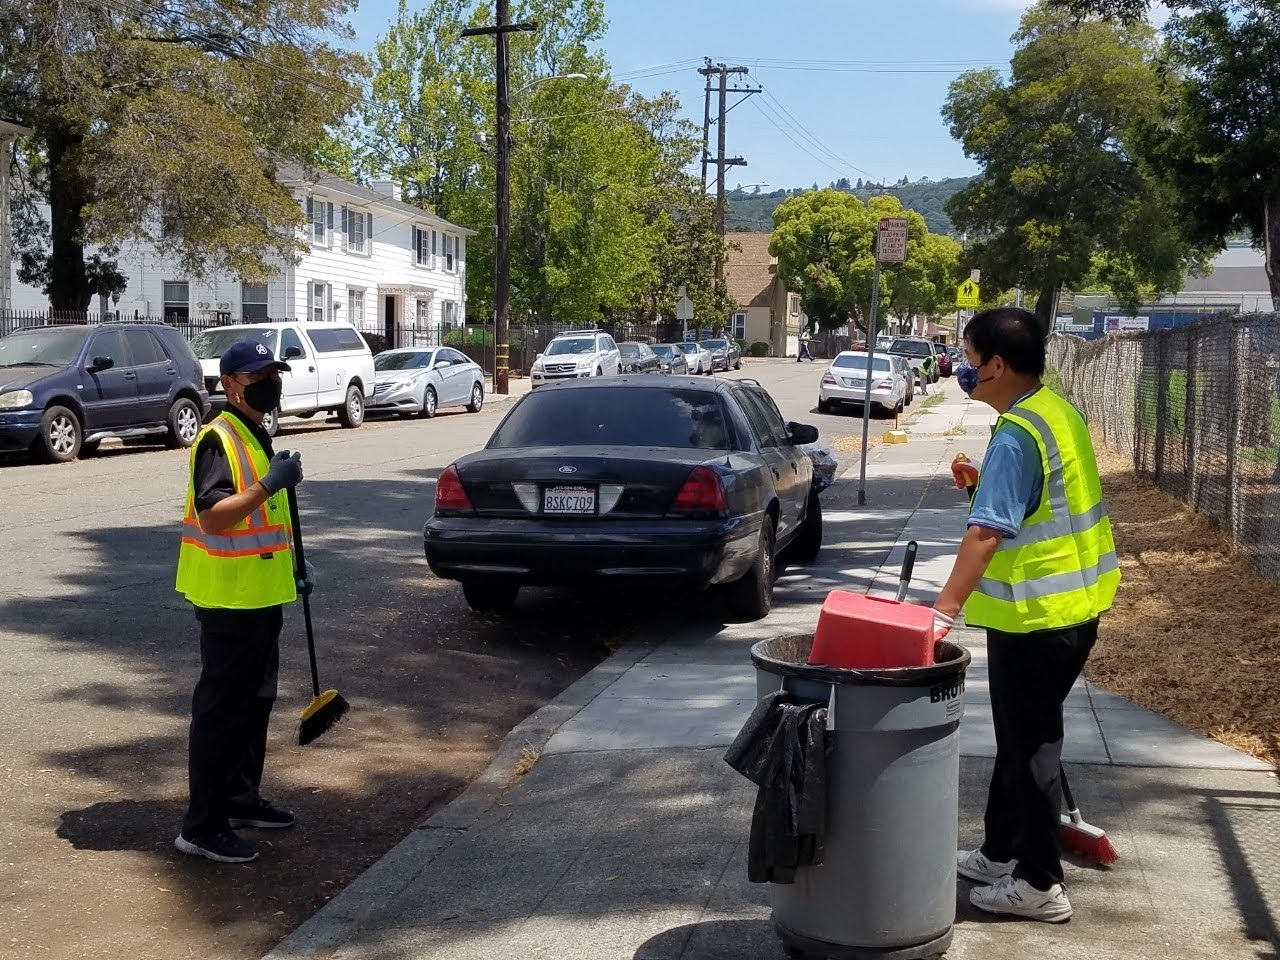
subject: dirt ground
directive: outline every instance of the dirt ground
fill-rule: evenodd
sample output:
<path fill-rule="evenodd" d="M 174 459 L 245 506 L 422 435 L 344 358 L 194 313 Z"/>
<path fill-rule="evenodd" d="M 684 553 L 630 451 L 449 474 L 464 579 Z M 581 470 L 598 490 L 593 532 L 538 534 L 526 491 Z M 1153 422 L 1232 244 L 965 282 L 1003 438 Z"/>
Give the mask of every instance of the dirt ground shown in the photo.
<path fill-rule="evenodd" d="M 465 610 L 455 585 L 426 580 L 418 606 L 335 627 L 326 636 L 353 638 L 342 676 L 331 678 L 353 706 L 345 721 L 310 747 L 296 746 L 296 721 L 305 700 L 281 697 L 273 717 L 263 794 L 295 810 L 299 823 L 290 831 L 243 831 L 263 847 L 258 862 L 223 866 L 177 853 L 171 845 L 186 799 L 185 758 L 185 723 L 177 722 L 155 751 L 128 756 L 129 775 L 117 774 L 114 787 L 104 790 L 84 763 L 38 770 L 9 770 L 23 788 L 61 798 L 69 808 L 54 831 L 0 848 L 0 859 L 25 861 L 27 880 L 0 896 L 0 957 L 163 959 L 193 958 L 257 959 L 482 772 L 508 730 L 604 658 L 622 639 L 635 613 L 606 598 L 564 599 L 535 590 L 510 623 L 475 618 Z"/>
<path fill-rule="evenodd" d="M 1132 460 L 1098 444 L 1098 456 L 1124 578 L 1115 607 L 1103 619 L 1100 640 L 1086 669 L 1090 680 L 1202 733 L 1273 764 L 1280 763 L 1280 698 L 1275 697 L 1275 679 L 1280 673 L 1280 585 L 1262 577 L 1232 551 L 1230 543 L 1190 509 L 1134 474 Z"/>

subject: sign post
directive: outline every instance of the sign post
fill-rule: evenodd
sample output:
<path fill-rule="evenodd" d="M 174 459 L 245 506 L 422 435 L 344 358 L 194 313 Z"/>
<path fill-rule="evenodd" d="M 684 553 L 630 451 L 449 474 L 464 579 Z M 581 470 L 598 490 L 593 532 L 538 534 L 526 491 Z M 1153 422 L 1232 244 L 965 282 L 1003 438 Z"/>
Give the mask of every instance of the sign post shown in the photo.
<path fill-rule="evenodd" d="M 676 306 L 675 317 L 683 323 L 682 337 L 686 339 L 688 330 L 687 325 L 688 321 L 694 319 L 695 311 L 694 305 L 687 295 L 687 291 L 685 286 L 679 287 L 679 299 Z"/>
<path fill-rule="evenodd" d="M 872 294 L 868 327 L 862 433 L 862 445 L 858 500 L 860 506 L 866 504 L 866 473 L 872 380 L 877 332 L 877 319 L 880 291 L 881 263 L 903 263 L 906 259 L 906 254 L 909 224 L 905 218 L 880 218 L 877 229 Z"/>

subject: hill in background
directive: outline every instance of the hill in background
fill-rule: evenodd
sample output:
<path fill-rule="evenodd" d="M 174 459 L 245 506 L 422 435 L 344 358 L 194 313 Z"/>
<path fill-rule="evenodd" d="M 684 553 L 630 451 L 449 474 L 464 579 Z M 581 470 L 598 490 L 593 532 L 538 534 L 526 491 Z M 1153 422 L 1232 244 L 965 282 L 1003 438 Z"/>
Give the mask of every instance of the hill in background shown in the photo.
<path fill-rule="evenodd" d="M 965 187 L 972 178 L 962 177 L 935 181 L 923 179 L 914 183 L 903 181 L 891 186 L 842 179 L 828 185 L 855 195 L 864 202 L 874 195 L 897 195 L 905 208 L 916 210 L 923 216 L 931 232 L 951 234 L 956 233 L 942 206 L 947 199 Z M 733 190 L 728 195 L 727 231 L 771 232 L 773 228 L 772 216 L 774 209 L 789 197 L 820 189 L 815 183 L 811 188 L 804 188 L 755 193 Z"/>

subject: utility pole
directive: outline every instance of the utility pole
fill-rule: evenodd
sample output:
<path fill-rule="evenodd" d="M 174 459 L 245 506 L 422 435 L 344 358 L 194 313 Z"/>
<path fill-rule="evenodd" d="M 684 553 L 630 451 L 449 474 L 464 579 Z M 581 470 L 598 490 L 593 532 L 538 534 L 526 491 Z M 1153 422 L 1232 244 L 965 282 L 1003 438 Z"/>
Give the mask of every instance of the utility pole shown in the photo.
<path fill-rule="evenodd" d="M 704 194 L 707 188 L 707 174 L 710 157 L 709 150 L 709 138 L 711 118 L 711 95 L 712 91 L 711 74 L 711 58 L 705 58 L 705 69 L 699 72 L 704 74 L 706 78 L 704 101 L 704 116 L 702 154 L 702 183 Z"/>
<path fill-rule="evenodd" d="M 761 88 L 728 87 L 729 75 L 748 75 L 749 69 L 742 66 L 729 66 L 722 63 L 714 64 L 708 59 L 704 67 L 699 69 L 699 74 L 707 77 L 705 119 L 704 124 L 703 177 L 705 186 L 707 168 L 710 163 L 709 150 L 710 103 L 712 89 L 711 77 L 718 76 L 717 152 L 715 162 L 717 174 L 716 183 L 715 224 L 718 238 L 722 241 L 725 235 L 726 195 L 726 171 L 733 166 L 747 166 L 747 161 L 741 157 L 726 157 L 726 118 L 728 113 L 750 96 L 762 92 Z M 718 292 L 723 290 L 725 278 L 725 262 L 722 254 L 717 257 L 715 267 L 715 285 Z M 729 92 L 742 95 L 742 99 L 730 107 L 727 103 Z"/>
<path fill-rule="evenodd" d="M 496 38 L 496 154 L 495 295 L 495 351 L 494 392 L 502 396 L 509 393 L 510 220 L 510 177 L 509 162 L 510 148 L 509 49 L 508 34 L 515 32 L 534 32 L 539 26 L 532 22 L 511 24 L 510 19 L 510 0 L 495 0 L 496 14 L 495 27 L 465 29 L 461 37 L 492 36 Z"/>

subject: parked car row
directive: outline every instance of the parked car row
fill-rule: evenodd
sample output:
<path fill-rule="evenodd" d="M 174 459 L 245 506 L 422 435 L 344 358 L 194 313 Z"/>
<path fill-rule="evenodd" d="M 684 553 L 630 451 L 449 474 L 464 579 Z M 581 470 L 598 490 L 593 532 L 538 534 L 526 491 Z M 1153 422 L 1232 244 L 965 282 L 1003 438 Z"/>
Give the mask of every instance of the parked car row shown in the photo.
<path fill-rule="evenodd" d="M 435 575 L 460 582 L 467 603 L 478 612 L 503 613 L 512 608 L 522 587 L 536 585 L 587 587 L 604 583 L 720 587 L 735 615 L 755 620 L 769 613 L 778 564 L 813 561 L 822 544 L 822 516 L 811 458 L 802 447 L 819 439 L 815 427 L 785 422 L 768 392 L 752 381 L 699 379 L 693 376 L 629 376 L 618 379 L 592 378 L 531 393 L 514 404 L 483 449 L 447 466 L 437 482 L 434 513 L 424 528 L 424 551 Z"/>

